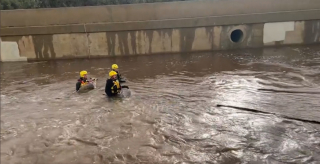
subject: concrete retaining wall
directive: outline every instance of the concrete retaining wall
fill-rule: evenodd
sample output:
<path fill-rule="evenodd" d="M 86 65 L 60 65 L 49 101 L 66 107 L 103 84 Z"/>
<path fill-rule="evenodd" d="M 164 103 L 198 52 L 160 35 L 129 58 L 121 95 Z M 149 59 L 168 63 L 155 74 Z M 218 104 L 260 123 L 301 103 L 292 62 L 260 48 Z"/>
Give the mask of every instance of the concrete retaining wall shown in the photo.
<path fill-rule="evenodd" d="M 165 53 L 172 53 L 219 50 L 242 48 L 251 48 L 278 45 L 320 43 L 320 0 L 314 0 L 267 0 L 219 0 L 217 1 L 184 2 L 126 5 L 49 9 L 27 10 L 1 11 L 1 39 L 5 42 L 13 42 L 17 43 L 21 57 L 25 57 L 29 60 L 45 60 L 63 58 L 74 58 L 103 57 L 121 55 L 131 55 Z"/>
<path fill-rule="evenodd" d="M 22 61 L 27 61 L 27 58 L 25 57 L 21 57 L 20 54 L 18 46 L 19 45 L 15 42 L 6 42 L 0 41 L 1 43 L 1 61 L 5 62 Z"/>

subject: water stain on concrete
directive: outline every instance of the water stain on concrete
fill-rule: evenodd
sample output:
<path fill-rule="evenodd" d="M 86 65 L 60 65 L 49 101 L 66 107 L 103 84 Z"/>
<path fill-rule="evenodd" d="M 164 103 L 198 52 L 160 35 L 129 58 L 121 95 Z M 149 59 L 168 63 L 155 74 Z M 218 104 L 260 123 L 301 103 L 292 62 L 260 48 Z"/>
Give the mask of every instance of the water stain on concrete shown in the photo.
<path fill-rule="evenodd" d="M 36 60 L 37 59 L 54 59 L 56 58 L 56 54 L 54 50 L 53 43 L 53 35 L 35 35 L 31 37 L 33 38 L 32 39 L 34 50 Z M 18 43 L 22 40 L 23 47 L 26 44 L 23 42 L 22 37 L 24 36 L 15 36 L 13 37 L 1 37 L 2 41 L 10 41 L 15 42 L 20 46 L 17 47 L 19 47 L 20 55 L 28 52 L 22 52 L 21 48 L 22 48 L 20 44 Z"/>
<path fill-rule="evenodd" d="M 147 38 L 148 36 L 149 42 L 149 48 L 148 51 L 149 49 L 148 53 L 150 54 L 154 51 L 152 51 L 152 48 L 153 34 L 155 30 L 146 30 L 146 33 L 145 31 Z"/>
<path fill-rule="evenodd" d="M 254 24 L 253 26 L 252 24 L 252 30 L 247 32 L 251 35 L 248 36 L 252 39 L 250 39 L 250 44 L 246 45 L 249 47 L 259 47 L 263 46 L 263 32 L 264 24 Z"/>
<path fill-rule="evenodd" d="M 214 45 L 213 41 L 214 29 L 213 27 L 205 27 L 207 36 L 209 37 L 209 41 L 211 44 L 211 50 L 213 50 Z"/>
<path fill-rule="evenodd" d="M 195 37 L 195 28 L 184 28 L 180 29 L 180 51 L 183 52 L 190 52 L 192 49 L 192 45 L 194 41 Z"/>
<path fill-rule="evenodd" d="M 108 49 L 108 55 L 115 55 L 115 50 L 116 42 L 115 37 L 116 39 L 116 33 L 114 32 L 106 32 L 107 43 Z"/>
<path fill-rule="evenodd" d="M 313 43 L 320 42 L 320 20 L 316 20 L 318 21 L 305 21 L 304 39 L 304 43 L 308 44 Z"/>
<path fill-rule="evenodd" d="M 117 32 L 119 42 L 119 46 L 120 54 L 123 55 L 127 55 L 129 54 L 129 50 L 128 37 L 129 36 L 128 33 L 124 32 L 119 32 L 118 34 Z"/>
<path fill-rule="evenodd" d="M 132 52 L 133 51 L 132 53 L 135 54 L 137 54 L 136 43 L 136 34 L 135 33 L 137 32 L 133 31 L 129 31 L 131 32 L 128 32 L 128 37 L 130 34 L 131 41 Z M 128 44 L 129 46 L 129 43 Z"/>
<path fill-rule="evenodd" d="M 135 31 L 131 31 L 127 32 L 108 32 L 106 33 L 108 49 L 108 55 L 116 55 L 116 50 L 117 46 L 116 39 L 118 37 L 119 46 L 119 50 L 121 55 L 129 55 L 130 53 L 130 45 L 132 48 L 133 54 L 137 54 L 136 47 L 136 38 Z M 130 38 L 131 46 L 129 42 L 129 37 L 130 35 Z"/>
<path fill-rule="evenodd" d="M 141 32 L 142 31 L 137 31 L 135 35 L 136 35 L 137 41 L 136 48 L 138 49 L 138 53 L 142 54 L 141 53 L 142 46 L 140 42 L 141 38 L 142 38 L 140 34 Z"/>
<path fill-rule="evenodd" d="M 38 59 L 45 59 L 56 58 L 56 54 L 54 50 L 53 43 L 53 35 L 34 35 L 33 37 L 32 35 L 36 57 Z M 50 55 L 49 53 L 50 51 Z"/>
<path fill-rule="evenodd" d="M 164 39 L 166 35 L 168 35 L 170 39 L 171 43 L 170 48 L 171 46 L 171 50 L 172 50 L 173 44 L 172 37 L 173 29 L 163 29 L 165 30 L 161 30 L 161 37 L 162 35 Z"/>

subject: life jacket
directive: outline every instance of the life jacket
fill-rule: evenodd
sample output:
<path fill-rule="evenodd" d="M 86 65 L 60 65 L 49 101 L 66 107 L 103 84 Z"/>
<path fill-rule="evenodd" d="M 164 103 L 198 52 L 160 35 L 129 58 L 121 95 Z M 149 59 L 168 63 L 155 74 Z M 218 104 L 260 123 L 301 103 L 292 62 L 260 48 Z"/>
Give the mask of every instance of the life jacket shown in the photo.
<path fill-rule="evenodd" d="M 119 80 L 115 80 L 114 83 L 117 87 L 117 89 L 120 89 L 120 84 Z"/>
<path fill-rule="evenodd" d="M 88 84 L 88 81 L 83 79 L 84 78 L 77 79 L 79 80 L 77 81 L 81 82 L 81 87 Z"/>
<path fill-rule="evenodd" d="M 120 84 L 118 80 L 115 80 L 113 81 L 114 85 L 112 87 L 111 92 L 114 93 L 116 93 L 114 91 L 116 87 L 117 89 L 116 88 L 117 93 L 120 93 L 121 88 Z"/>

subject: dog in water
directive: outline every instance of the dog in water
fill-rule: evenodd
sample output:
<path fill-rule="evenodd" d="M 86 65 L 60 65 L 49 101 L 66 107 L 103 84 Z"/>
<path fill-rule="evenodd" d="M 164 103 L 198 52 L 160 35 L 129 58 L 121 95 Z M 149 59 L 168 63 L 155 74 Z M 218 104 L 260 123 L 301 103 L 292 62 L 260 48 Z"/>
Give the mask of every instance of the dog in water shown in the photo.
<path fill-rule="evenodd" d="M 81 87 L 78 92 L 79 93 L 87 92 L 91 90 L 96 89 L 97 85 L 98 78 L 90 78 L 89 83 L 88 84 Z"/>
<path fill-rule="evenodd" d="M 97 84 L 98 78 L 90 78 L 90 82 L 93 86 L 93 89 L 95 89 Z"/>

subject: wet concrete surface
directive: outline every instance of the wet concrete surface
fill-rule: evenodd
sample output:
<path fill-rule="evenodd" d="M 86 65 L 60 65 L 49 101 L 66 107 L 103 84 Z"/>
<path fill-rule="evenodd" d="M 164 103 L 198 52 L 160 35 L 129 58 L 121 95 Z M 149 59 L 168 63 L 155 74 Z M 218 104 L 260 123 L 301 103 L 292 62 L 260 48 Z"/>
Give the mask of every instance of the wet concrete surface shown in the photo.
<path fill-rule="evenodd" d="M 320 125 L 282 118 L 281 115 L 310 120 L 320 121 L 320 94 L 310 92 L 320 92 L 320 45 L 303 47 L 287 47 L 194 54 L 139 56 L 84 60 L 68 60 L 52 62 L 26 63 L 1 63 L 1 163 L 10 164 L 72 164 L 137 163 L 154 164 L 178 163 L 261 164 L 304 163 L 313 164 L 320 163 Z M 126 78 L 131 91 L 131 97 L 120 99 L 109 99 L 104 96 L 104 87 L 108 72 L 113 63 L 118 63 L 121 72 Z M 74 93 L 79 71 L 84 69 L 89 72 L 89 77 L 98 78 L 97 89 L 81 94 Z M 225 107 L 216 107 L 217 104 L 248 108 L 275 113 L 280 115 L 251 112 Z M 272 92 L 257 89 L 272 89 Z"/>

